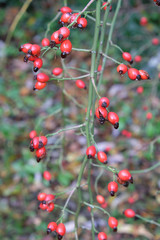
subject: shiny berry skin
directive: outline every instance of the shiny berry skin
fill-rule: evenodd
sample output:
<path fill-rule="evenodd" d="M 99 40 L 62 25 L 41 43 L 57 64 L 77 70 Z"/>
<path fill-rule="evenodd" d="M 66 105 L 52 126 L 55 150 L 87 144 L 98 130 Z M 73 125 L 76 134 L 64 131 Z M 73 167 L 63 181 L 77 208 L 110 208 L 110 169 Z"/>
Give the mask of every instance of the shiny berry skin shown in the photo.
<path fill-rule="evenodd" d="M 70 53 L 72 49 L 72 45 L 70 41 L 71 40 L 64 40 L 61 45 L 60 48 L 61 52 L 62 52 L 61 56 L 62 58 L 66 57 L 66 55 Z"/>
<path fill-rule="evenodd" d="M 109 227 L 113 229 L 115 232 L 117 231 L 118 221 L 117 219 L 113 217 L 109 217 L 108 222 Z"/>
<path fill-rule="evenodd" d="M 44 40 L 43 38 L 41 43 L 43 47 L 50 46 L 50 42 L 48 38 L 44 38 Z"/>
<path fill-rule="evenodd" d="M 46 151 L 45 147 L 43 147 L 41 148 L 37 150 L 36 149 L 37 162 L 41 162 L 39 161 L 46 156 Z"/>
<path fill-rule="evenodd" d="M 97 194 L 96 199 L 99 204 L 104 204 L 105 203 L 105 199 L 102 195 L 98 195 Z"/>
<path fill-rule="evenodd" d="M 46 202 L 49 203 L 55 199 L 55 196 L 52 194 L 47 194 L 46 198 L 45 199 Z"/>
<path fill-rule="evenodd" d="M 54 203 L 52 202 L 48 204 L 47 210 L 48 212 L 52 212 L 54 209 Z"/>
<path fill-rule="evenodd" d="M 98 107 L 95 112 L 96 117 L 99 119 L 102 117 L 105 119 L 106 118 L 108 113 L 107 114 L 107 110 L 103 107 Z"/>
<path fill-rule="evenodd" d="M 96 153 L 96 149 L 95 146 L 91 145 L 93 146 L 89 146 L 86 151 L 86 156 L 87 154 L 88 159 L 93 158 L 94 158 Z"/>
<path fill-rule="evenodd" d="M 108 191 L 109 191 L 111 196 L 114 196 L 115 194 L 118 190 L 118 184 L 115 182 L 110 182 L 108 185 Z"/>
<path fill-rule="evenodd" d="M 57 226 L 57 223 L 55 222 L 50 222 L 47 227 L 47 234 L 48 234 L 56 230 Z"/>
<path fill-rule="evenodd" d="M 32 141 L 33 147 L 35 149 L 37 149 L 43 147 L 43 144 L 39 143 L 39 137 L 34 137 Z"/>
<path fill-rule="evenodd" d="M 34 67 L 33 71 L 36 72 L 43 66 L 43 62 L 41 58 L 37 58 L 34 62 Z"/>
<path fill-rule="evenodd" d="M 141 86 L 139 86 L 136 90 L 138 94 L 142 94 L 144 90 L 145 89 Z"/>
<path fill-rule="evenodd" d="M 142 80 L 146 80 L 151 78 L 150 77 L 148 73 L 144 70 L 139 70 L 139 74 L 140 74 Z"/>
<path fill-rule="evenodd" d="M 127 52 L 123 52 L 122 55 L 123 59 L 127 61 L 131 64 L 133 63 L 133 60 L 131 54 Z"/>
<path fill-rule="evenodd" d="M 146 26 L 148 23 L 148 19 L 145 17 L 141 17 L 140 22 L 141 27 L 142 26 Z"/>
<path fill-rule="evenodd" d="M 107 240 L 107 236 L 104 232 L 100 232 L 98 235 L 98 240 Z"/>
<path fill-rule="evenodd" d="M 139 70 L 138 70 L 134 68 L 129 68 L 128 71 L 128 77 L 132 80 L 141 80 L 141 76 L 140 75 Z"/>
<path fill-rule="evenodd" d="M 133 183 L 133 179 L 130 172 L 126 169 L 121 170 L 118 174 L 118 176 L 122 181 L 126 181 L 124 182 L 129 181 L 131 183 Z"/>
<path fill-rule="evenodd" d="M 41 143 L 45 146 L 47 144 L 48 140 L 45 136 L 40 136 L 39 138 L 39 142 L 43 142 Z"/>
<path fill-rule="evenodd" d="M 65 6 L 60 9 L 61 13 L 71 13 L 72 11 L 72 9 L 66 6 Z"/>
<path fill-rule="evenodd" d="M 46 210 L 48 206 L 48 205 L 44 203 L 40 203 L 39 208 L 39 209 L 44 210 Z"/>
<path fill-rule="evenodd" d="M 37 81 L 35 84 L 34 89 L 33 87 L 34 92 L 36 90 L 41 90 L 46 87 L 46 83 L 44 83 Z"/>
<path fill-rule="evenodd" d="M 37 80 L 39 82 L 44 83 L 49 81 L 49 76 L 44 73 L 38 73 L 38 74 L 34 76 L 34 80 Z"/>
<path fill-rule="evenodd" d="M 135 212 L 131 209 L 127 209 L 123 212 L 124 214 L 127 218 L 131 218 L 135 217 Z"/>
<path fill-rule="evenodd" d="M 86 89 L 86 86 L 84 81 L 80 80 L 76 80 L 76 86 L 81 89 Z"/>
<path fill-rule="evenodd" d="M 151 118 L 152 120 L 152 113 L 150 112 L 149 111 L 146 115 L 146 119 L 150 120 Z"/>
<path fill-rule="evenodd" d="M 118 74 L 119 72 L 121 76 L 122 75 L 126 73 L 128 69 L 126 65 L 124 64 L 120 64 L 121 65 L 118 65 L 117 70 Z"/>
<path fill-rule="evenodd" d="M 56 229 L 56 231 L 58 235 L 63 236 L 65 235 L 66 231 L 65 225 L 62 223 L 58 224 L 58 225 Z"/>
<path fill-rule="evenodd" d="M 109 112 L 107 117 L 109 122 L 113 125 L 114 125 L 114 127 L 116 130 L 119 126 L 119 118 L 117 114 L 113 112 Z"/>
<path fill-rule="evenodd" d="M 70 19 L 70 23 L 74 22 L 77 17 L 79 14 L 80 13 L 75 13 L 71 15 Z M 81 17 L 80 15 L 77 20 L 77 22 L 75 22 L 75 26 L 76 24 L 79 20 Z"/>
<path fill-rule="evenodd" d="M 62 41 L 62 39 L 59 39 L 60 32 L 58 31 L 60 30 L 56 31 L 51 35 L 51 40 L 50 45 L 52 49 L 56 44 L 60 44 Z"/>
<path fill-rule="evenodd" d="M 134 61 L 138 63 L 142 61 L 142 57 L 140 55 L 136 55 L 134 59 Z"/>
<path fill-rule="evenodd" d="M 79 18 L 77 21 L 77 27 L 81 29 L 82 29 L 86 28 L 87 24 L 87 20 L 84 18 Z"/>
<path fill-rule="evenodd" d="M 98 160 L 104 164 L 108 163 L 107 162 L 107 156 L 103 151 L 99 151 L 97 154 L 97 156 Z"/>
<path fill-rule="evenodd" d="M 159 45 L 159 39 L 157 38 L 153 38 L 152 40 L 152 44 L 155 45 Z"/>
<path fill-rule="evenodd" d="M 103 2 L 102 6 L 106 5 L 103 9 L 106 10 L 107 9 L 107 5 L 106 6 L 107 3 L 108 2 Z"/>
<path fill-rule="evenodd" d="M 59 30 L 59 40 L 61 40 L 69 37 L 70 33 L 70 30 L 66 27 L 61 27 Z"/>
<path fill-rule="evenodd" d="M 21 51 L 25 53 L 29 53 L 27 52 L 31 49 L 32 45 L 33 44 L 27 43 L 25 44 L 24 44 L 18 49 Z"/>
<path fill-rule="evenodd" d="M 97 69 L 97 70 L 99 73 L 102 69 L 102 65 L 99 65 Z"/>
<path fill-rule="evenodd" d="M 58 76 L 61 74 L 62 74 L 63 70 L 62 68 L 56 67 L 58 68 L 54 68 L 52 71 L 53 75 Z"/>
<path fill-rule="evenodd" d="M 103 97 L 99 99 L 99 105 L 100 107 L 107 108 L 109 106 L 110 102 L 108 98 L 107 97 Z"/>
<path fill-rule="evenodd" d="M 40 193 L 37 195 L 37 199 L 40 201 L 44 201 L 47 195 L 48 194 L 41 192 L 43 193 Z"/>
<path fill-rule="evenodd" d="M 30 54 L 26 54 L 26 56 L 24 58 L 24 62 L 32 61 L 32 62 L 36 60 L 37 59 L 39 58 L 36 56 L 31 56 Z"/>
<path fill-rule="evenodd" d="M 32 55 L 33 56 L 39 56 L 41 51 L 41 47 L 39 45 L 35 44 L 34 44 L 30 47 L 32 48 L 28 50 L 28 53 Z"/>
<path fill-rule="evenodd" d="M 50 181 L 52 177 L 50 172 L 48 171 L 44 171 L 43 176 L 45 180 Z"/>
<path fill-rule="evenodd" d="M 37 136 L 37 132 L 34 130 L 32 130 L 29 135 L 30 138 L 32 139 Z"/>
<path fill-rule="evenodd" d="M 71 16 L 70 13 L 66 13 L 62 14 L 62 15 L 59 22 L 63 24 L 68 23 L 69 23 L 69 20 Z"/>

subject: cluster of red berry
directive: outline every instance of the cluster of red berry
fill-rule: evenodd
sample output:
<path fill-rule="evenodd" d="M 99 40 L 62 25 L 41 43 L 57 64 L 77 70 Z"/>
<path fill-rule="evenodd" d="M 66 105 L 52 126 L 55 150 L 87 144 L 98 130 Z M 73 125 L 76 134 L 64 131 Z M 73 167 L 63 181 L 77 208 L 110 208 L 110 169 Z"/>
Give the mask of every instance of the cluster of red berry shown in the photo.
<path fill-rule="evenodd" d="M 47 234 L 52 233 L 50 232 L 54 232 L 57 236 L 57 239 L 60 240 L 62 239 L 66 232 L 66 229 L 64 224 L 62 223 L 61 223 L 57 225 L 57 223 L 55 222 L 50 222 L 47 227 Z"/>
<path fill-rule="evenodd" d="M 39 193 L 37 197 L 38 201 L 40 201 L 39 207 L 37 208 L 44 210 L 49 211 L 47 212 L 52 212 L 54 209 L 54 203 L 52 202 L 55 198 L 56 197 L 52 194 L 47 194 L 43 192 L 41 193 Z"/>
<path fill-rule="evenodd" d="M 45 145 L 46 145 L 48 141 L 46 137 L 44 136 L 39 136 L 38 138 L 37 133 L 34 129 L 33 131 L 31 131 L 29 135 L 31 139 L 30 146 L 30 151 L 33 152 L 36 148 L 36 152 L 37 162 L 40 162 L 46 155 L 46 150 Z"/>
<path fill-rule="evenodd" d="M 160 0 L 153 0 L 156 4 L 156 5 L 160 6 Z"/>

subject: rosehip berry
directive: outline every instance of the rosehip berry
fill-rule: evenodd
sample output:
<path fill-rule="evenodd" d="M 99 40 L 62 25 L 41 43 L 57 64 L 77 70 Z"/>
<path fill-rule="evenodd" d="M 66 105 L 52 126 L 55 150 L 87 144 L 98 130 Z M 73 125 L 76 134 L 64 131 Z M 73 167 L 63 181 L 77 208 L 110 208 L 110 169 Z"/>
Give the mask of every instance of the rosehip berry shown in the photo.
<path fill-rule="evenodd" d="M 34 62 L 34 67 L 33 71 L 36 72 L 43 66 L 43 62 L 41 58 L 37 58 Z"/>
<path fill-rule="evenodd" d="M 159 39 L 157 38 L 153 38 L 152 40 L 152 44 L 155 45 L 159 45 Z"/>
<path fill-rule="evenodd" d="M 41 90 L 46 87 L 47 84 L 42 82 L 38 82 L 38 80 L 35 84 L 35 86 L 33 88 L 34 92 L 36 90 Z"/>
<path fill-rule="evenodd" d="M 149 111 L 146 115 L 146 119 L 150 120 L 151 118 L 152 120 L 152 113 L 150 112 Z"/>
<path fill-rule="evenodd" d="M 94 158 L 96 153 L 96 149 L 95 146 L 91 145 L 93 146 L 89 146 L 86 151 L 86 156 L 87 154 L 88 159 Z"/>
<path fill-rule="evenodd" d="M 142 94 L 144 90 L 145 89 L 141 86 L 139 86 L 136 90 L 138 94 Z"/>
<path fill-rule="evenodd" d="M 70 19 L 70 23 L 74 22 L 77 17 L 79 14 L 80 13 L 75 13 L 71 15 Z M 77 24 L 77 23 L 81 17 L 82 16 L 79 16 L 74 25 L 74 28 Z"/>
<path fill-rule="evenodd" d="M 51 194 L 47 194 L 46 198 L 45 199 L 46 202 L 49 203 L 55 199 L 55 195 Z"/>
<path fill-rule="evenodd" d="M 40 136 L 39 138 L 39 142 L 43 144 L 45 146 L 47 144 L 48 140 L 45 136 Z"/>
<path fill-rule="evenodd" d="M 38 208 L 42 210 L 46 210 L 48 207 L 48 205 L 44 203 L 40 203 L 39 207 Z"/>
<path fill-rule="evenodd" d="M 109 217 L 108 222 L 109 227 L 113 229 L 114 233 L 115 232 L 117 231 L 118 221 L 117 219 L 113 217 Z"/>
<path fill-rule="evenodd" d="M 72 9 L 66 6 L 65 6 L 60 9 L 61 13 L 71 13 L 72 11 Z"/>
<path fill-rule="evenodd" d="M 63 69 L 58 67 L 56 69 L 55 67 L 52 71 L 52 72 L 55 76 L 59 76 L 63 71 Z"/>
<path fill-rule="evenodd" d="M 81 29 L 82 29 L 86 28 L 87 24 L 87 20 L 84 18 L 79 18 L 77 21 L 77 25 L 78 23 L 77 27 Z"/>
<path fill-rule="evenodd" d="M 32 139 L 37 136 L 37 132 L 34 130 L 32 130 L 29 135 L 30 138 Z"/>
<path fill-rule="evenodd" d="M 118 184 L 115 182 L 110 182 L 108 185 L 108 191 L 109 191 L 111 196 L 114 196 L 115 194 L 118 190 Z"/>
<path fill-rule="evenodd" d="M 41 148 L 37 150 L 36 149 L 37 162 L 40 162 L 42 158 L 44 158 L 46 155 L 46 151 L 45 147 L 43 147 Z"/>
<path fill-rule="evenodd" d="M 136 55 L 134 59 L 134 61 L 138 63 L 142 61 L 142 57 L 140 55 Z"/>
<path fill-rule="evenodd" d="M 87 209 L 90 213 L 91 211 L 91 207 L 88 206 Z"/>
<path fill-rule="evenodd" d="M 128 202 L 129 204 L 133 204 L 135 201 L 134 196 L 133 198 L 132 196 L 128 198 Z"/>
<path fill-rule="evenodd" d="M 38 74 L 34 76 L 34 80 L 37 80 L 39 82 L 44 83 L 49 81 L 49 76 L 44 73 L 38 73 Z"/>
<path fill-rule="evenodd" d="M 104 232 L 100 232 L 98 235 L 98 240 L 107 240 L 107 236 Z"/>
<path fill-rule="evenodd" d="M 99 106 L 96 110 L 95 112 L 96 116 L 98 119 L 103 118 L 105 119 L 107 117 L 107 113 L 108 114 L 106 109 L 102 107 Z"/>
<path fill-rule="evenodd" d="M 48 234 L 56 230 L 57 228 L 57 223 L 55 222 L 50 222 L 47 227 L 47 234 Z"/>
<path fill-rule="evenodd" d="M 106 6 L 107 3 L 108 2 L 104 2 L 102 5 L 102 6 L 106 5 L 103 9 L 106 10 L 107 9 L 107 5 Z M 110 6 L 110 11 L 109 9 L 110 13 L 112 10 L 112 6 Z"/>
<path fill-rule="evenodd" d="M 69 37 L 70 33 L 70 30 L 66 27 L 61 27 L 59 30 L 59 40 L 62 40 Z"/>
<path fill-rule="evenodd" d="M 19 49 L 19 51 L 21 51 L 25 53 L 29 53 L 27 52 L 31 49 L 32 45 L 33 44 L 27 43 L 22 45 L 21 46 Z"/>
<path fill-rule="evenodd" d="M 124 182 L 129 181 L 131 183 L 133 183 L 133 179 L 130 172 L 126 169 L 121 170 L 118 174 L 118 176 L 122 181 L 126 181 Z"/>
<path fill-rule="evenodd" d="M 148 73 L 144 70 L 139 70 L 139 74 L 140 74 L 142 80 L 150 79 L 150 77 Z"/>
<path fill-rule="evenodd" d="M 123 59 L 127 61 L 131 64 L 133 63 L 133 60 L 131 54 L 127 52 L 123 52 L 122 55 Z"/>
<path fill-rule="evenodd" d="M 33 56 L 37 56 L 38 57 L 39 56 L 41 51 L 41 47 L 39 45 L 35 44 L 34 43 L 28 51 L 28 53 L 32 55 Z"/>
<path fill-rule="evenodd" d="M 97 153 L 97 157 L 99 161 L 105 164 L 107 163 L 107 156 L 104 152 L 100 151 Z"/>
<path fill-rule="evenodd" d="M 154 0 L 154 1 L 158 7 L 159 5 L 160 7 L 160 0 Z"/>
<path fill-rule="evenodd" d="M 120 176 L 117 176 L 117 182 L 125 187 L 128 187 L 129 186 L 129 182 L 127 181 L 123 181 L 123 180 L 118 177 Z"/>
<path fill-rule="evenodd" d="M 102 69 L 102 65 L 99 65 L 97 70 L 99 73 Z"/>
<path fill-rule="evenodd" d="M 100 107 L 107 108 L 109 106 L 110 102 L 108 98 L 107 97 L 103 97 L 99 99 L 99 105 Z"/>
<path fill-rule="evenodd" d="M 62 39 L 59 39 L 60 32 L 58 31 L 60 30 L 56 31 L 51 35 L 51 40 L 50 45 L 52 49 L 56 44 L 60 44 L 62 41 Z"/>
<path fill-rule="evenodd" d="M 69 23 L 69 20 L 71 16 L 70 13 L 66 13 L 62 14 L 62 15 L 59 22 L 62 23 L 63 26 L 65 23 Z"/>
<path fill-rule="evenodd" d="M 102 205 L 101 203 L 101 207 L 105 209 L 108 205 L 107 201 L 106 203 L 105 201 Z"/>
<path fill-rule="evenodd" d="M 43 38 L 41 43 L 43 47 L 50 46 L 50 42 L 48 38 L 44 38 L 44 40 Z"/>
<path fill-rule="evenodd" d="M 77 87 L 82 89 L 86 89 L 86 86 L 84 81 L 80 80 L 76 80 L 76 85 Z"/>
<path fill-rule="evenodd" d="M 132 80 L 141 80 L 141 78 L 140 74 L 138 70 L 134 68 L 129 68 L 128 71 L 128 77 Z"/>
<path fill-rule="evenodd" d="M 114 127 L 116 130 L 119 126 L 119 118 L 117 114 L 113 112 L 109 112 L 107 117 L 109 122 L 113 125 L 114 125 Z"/>
<path fill-rule="evenodd" d="M 52 202 L 48 204 L 47 210 L 48 212 L 52 212 L 54 209 L 54 203 Z"/>
<path fill-rule="evenodd" d="M 124 214 L 127 218 L 131 218 L 135 217 L 135 212 L 131 209 L 127 209 L 123 212 Z"/>
<path fill-rule="evenodd" d="M 118 64 L 117 71 L 117 72 L 121 73 L 119 74 L 122 75 L 126 73 L 128 69 L 126 65 L 124 64 L 120 64 L 119 66 Z"/>
<path fill-rule="evenodd" d="M 45 180 L 50 181 L 52 177 L 50 172 L 48 171 L 44 171 L 43 176 Z"/>
<path fill-rule="evenodd" d="M 43 193 L 40 193 L 37 195 L 37 199 L 40 201 L 44 201 L 47 195 L 48 194 L 41 192 Z"/>
<path fill-rule="evenodd" d="M 64 40 L 61 45 L 60 48 L 60 49 L 62 53 L 61 52 L 61 57 L 63 58 L 67 57 L 65 56 L 70 53 L 72 49 L 72 45 L 70 41 L 71 40 Z"/>
<path fill-rule="evenodd" d="M 63 236 L 65 235 L 66 231 L 65 225 L 62 223 L 58 224 L 58 225 L 56 229 L 57 235 L 58 233 L 58 238 L 59 240 L 62 239 Z"/>
<path fill-rule="evenodd" d="M 38 149 L 43 147 L 43 143 L 40 143 L 39 141 L 39 137 L 34 137 L 32 141 L 32 144 L 34 149 Z"/>
<path fill-rule="evenodd" d="M 141 17 L 140 22 L 141 27 L 142 26 L 146 26 L 148 23 L 148 19 L 145 17 Z"/>
<path fill-rule="evenodd" d="M 105 199 L 102 195 L 98 195 L 97 194 L 96 199 L 99 204 L 101 204 L 105 203 Z"/>

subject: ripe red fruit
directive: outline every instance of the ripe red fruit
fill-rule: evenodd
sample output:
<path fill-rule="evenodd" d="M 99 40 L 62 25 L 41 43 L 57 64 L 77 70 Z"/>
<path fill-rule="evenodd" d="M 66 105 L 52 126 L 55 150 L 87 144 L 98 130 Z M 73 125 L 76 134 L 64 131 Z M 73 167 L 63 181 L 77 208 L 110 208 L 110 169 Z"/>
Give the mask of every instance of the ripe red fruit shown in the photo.
<path fill-rule="evenodd" d="M 130 172 L 126 169 L 121 170 L 118 174 L 118 176 L 122 181 L 126 181 L 124 182 L 129 181 L 131 183 L 133 183 L 133 179 Z"/>
<path fill-rule="evenodd" d="M 48 171 L 44 171 L 43 176 L 45 180 L 50 181 L 52 177 L 50 172 Z"/>
<path fill-rule="evenodd" d="M 159 5 L 160 7 L 160 0 L 154 0 L 154 1 L 158 7 Z"/>
<path fill-rule="evenodd" d="M 48 140 L 45 136 L 40 136 L 39 138 L 39 142 L 43 144 L 45 146 L 47 144 Z"/>
<path fill-rule="evenodd" d="M 40 162 L 41 159 L 45 157 L 46 153 L 46 151 L 45 147 L 43 147 L 41 148 L 37 150 L 36 149 L 37 162 Z"/>
<path fill-rule="evenodd" d="M 48 234 L 56 230 L 57 228 L 57 223 L 55 222 L 50 222 L 47 227 L 47 234 Z"/>
<path fill-rule="evenodd" d="M 66 13 L 62 14 L 62 15 L 59 22 L 63 24 L 68 23 L 69 23 L 69 20 L 71 16 L 70 13 Z"/>
<path fill-rule="evenodd" d="M 98 203 L 100 204 L 104 204 L 105 202 L 105 198 L 101 195 L 97 195 L 96 198 Z"/>
<path fill-rule="evenodd" d="M 39 82 L 44 83 L 48 81 L 49 81 L 49 76 L 44 73 L 38 73 L 38 74 L 34 76 L 34 80 L 37 80 Z"/>
<path fill-rule="evenodd" d="M 152 44 L 155 45 L 159 45 L 159 39 L 157 38 L 153 38 L 152 40 Z"/>
<path fill-rule="evenodd" d="M 75 13 L 71 15 L 70 19 L 70 23 L 74 22 L 77 17 L 79 14 L 80 13 Z M 81 17 L 82 16 L 79 16 L 74 25 L 74 28 L 77 24 L 77 23 Z"/>
<path fill-rule="evenodd" d="M 127 52 L 123 52 L 122 55 L 123 59 L 127 61 L 131 64 L 133 63 L 133 60 L 131 54 Z"/>
<path fill-rule="evenodd" d="M 60 30 L 56 31 L 51 35 L 51 40 L 50 45 L 52 49 L 56 44 L 60 44 L 62 41 L 62 39 L 59 39 L 60 32 L 58 31 Z"/>
<path fill-rule="evenodd" d="M 40 55 L 41 47 L 39 45 L 35 44 L 34 43 L 28 51 L 28 53 L 34 56 L 38 56 L 37 57 Z"/>
<path fill-rule="evenodd" d="M 127 209 L 123 212 L 126 217 L 131 218 L 135 217 L 135 212 L 131 209 Z"/>
<path fill-rule="evenodd" d="M 31 56 L 30 54 L 26 54 L 26 56 L 24 58 L 24 62 L 32 61 L 32 62 L 36 60 L 37 58 L 37 56 Z"/>
<path fill-rule="evenodd" d="M 76 85 L 77 87 L 82 89 L 86 89 L 86 86 L 84 81 L 80 80 L 76 80 Z"/>
<path fill-rule="evenodd" d="M 95 113 L 97 118 L 99 119 L 104 118 L 104 120 L 107 116 L 107 114 L 108 114 L 106 109 L 100 106 L 96 109 Z"/>
<path fill-rule="evenodd" d="M 65 235 L 66 231 L 65 225 L 62 223 L 58 224 L 58 225 L 56 229 L 57 234 L 61 236 L 61 237 Z M 58 239 L 59 239 L 59 238 L 58 237 Z"/>
<path fill-rule="evenodd" d="M 128 71 L 128 77 L 132 80 L 140 80 L 141 78 L 140 74 L 138 70 L 134 68 L 129 68 Z"/>
<path fill-rule="evenodd" d="M 35 86 L 33 88 L 34 92 L 36 90 L 40 90 L 46 87 L 46 83 L 40 82 L 37 81 L 35 84 Z"/>
<path fill-rule="evenodd" d="M 138 94 L 142 94 L 144 90 L 145 89 L 141 86 L 139 86 L 136 90 Z"/>
<path fill-rule="evenodd" d="M 141 27 L 142 26 L 146 26 L 148 23 L 148 19 L 145 17 L 141 17 L 140 22 Z"/>
<path fill-rule="evenodd" d="M 146 119 L 150 120 L 151 118 L 152 120 L 152 113 L 150 112 L 149 111 L 146 115 Z"/>
<path fill-rule="evenodd" d="M 79 18 L 77 21 L 77 25 L 78 23 L 77 27 L 81 29 L 82 29 L 86 28 L 87 24 L 87 20 L 84 18 Z"/>
<path fill-rule="evenodd" d="M 118 190 L 118 184 L 115 182 L 110 182 L 108 185 L 108 191 L 109 191 L 111 196 L 114 196 L 115 194 Z"/>
<path fill-rule="evenodd" d="M 31 49 L 32 45 L 33 44 L 27 43 L 22 45 L 21 46 L 19 49 L 19 51 L 21 51 L 25 53 L 29 53 L 27 52 Z"/>
<path fill-rule="evenodd" d="M 66 27 L 61 27 L 59 30 L 59 40 L 61 40 L 69 37 L 70 33 L 70 30 Z"/>
<path fill-rule="evenodd" d="M 48 206 L 46 203 L 40 203 L 38 208 L 42 210 L 46 210 Z"/>
<path fill-rule="evenodd" d="M 37 136 L 37 132 L 34 130 L 32 130 L 29 135 L 30 138 L 32 139 Z"/>
<path fill-rule="evenodd" d="M 54 209 L 54 203 L 52 202 L 48 204 L 47 210 L 48 212 L 52 212 Z"/>
<path fill-rule="evenodd" d="M 37 199 L 40 201 L 44 201 L 47 195 L 48 194 L 41 192 L 43 193 L 40 193 L 37 195 Z"/>
<path fill-rule="evenodd" d="M 107 9 L 107 5 L 106 6 L 107 3 L 108 2 L 103 2 L 102 6 L 106 5 L 103 9 L 106 10 Z"/>
<path fill-rule="evenodd" d="M 108 222 L 109 227 L 113 229 L 115 232 L 117 231 L 118 221 L 117 219 L 113 217 L 109 217 Z"/>
<path fill-rule="evenodd" d="M 46 198 L 45 199 L 46 202 L 49 203 L 55 199 L 55 195 L 51 194 L 47 194 Z"/>
<path fill-rule="evenodd" d="M 58 67 L 56 69 L 55 67 L 52 71 L 52 73 L 56 76 L 60 75 L 63 71 L 63 69 Z"/>
<path fill-rule="evenodd" d="M 124 64 L 120 64 L 119 66 L 118 64 L 117 71 L 117 72 L 121 73 L 119 74 L 122 75 L 126 73 L 128 69 L 126 65 Z"/>
<path fill-rule="evenodd" d="M 99 73 L 102 69 L 102 65 L 99 65 L 97 69 L 97 70 Z"/>
<path fill-rule="evenodd" d="M 108 98 L 107 97 L 103 97 L 99 99 L 99 105 L 100 107 L 107 108 L 109 106 L 110 102 Z"/>
<path fill-rule="evenodd" d="M 133 198 L 132 196 L 128 198 L 128 202 L 129 204 L 133 204 L 135 201 L 134 196 Z"/>
<path fill-rule="evenodd" d="M 44 38 L 44 40 L 43 38 L 41 43 L 43 47 L 48 46 L 50 46 L 50 42 L 48 38 Z"/>
<path fill-rule="evenodd" d="M 101 203 L 101 207 L 105 209 L 108 205 L 107 201 L 106 203 L 105 201 L 102 205 Z"/>
<path fill-rule="evenodd" d="M 138 63 L 142 61 L 142 57 L 140 55 L 136 55 L 134 59 L 134 61 Z"/>
<path fill-rule="evenodd" d="M 72 11 L 72 9 L 66 6 L 63 7 L 59 10 L 63 13 L 71 13 Z"/>
<path fill-rule="evenodd" d="M 70 41 L 71 40 L 64 40 L 61 45 L 60 48 L 60 49 L 62 53 L 61 52 L 61 57 L 63 58 L 67 57 L 65 56 L 70 53 L 72 49 L 72 45 Z"/>
<path fill-rule="evenodd" d="M 95 146 L 91 145 L 93 146 L 89 146 L 86 151 L 86 156 L 87 154 L 88 159 L 93 158 L 94 158 L 96 153 L 96 149 Z"/>
<path fill-rule="evenodd" d="M 39 143 L 39 137 L 34 137 L 32 141 L 33 148 L 36 149 L 43 147 L 43 144 Z"/>
<path fill-rule="evenodd" d="M 107 117 L 109 122 L 113 125 L 114 125 L 114 127 L 116 130 L 119 126 L 119 118 L 117 114 L 113 112 L 109 112 Z"/>
<path fill-rule="evenodd" d="M 100 232 L 98 235 L 98 240 L 107 240 L 107 236 L 104 232 Z"/>
<path fill-rule="evenodd" d="M 43 66 L 43 62 L 41 58 L 37 58 L 34 62 L 34 67 L 33 71 L 36 72 Z"/>
<path fill-rule="evenodd" d="M 142 80 L 150 79 L 150 77 L 148 73 L 144 70 L 139 70 L 139 74 L 140 74 Z"/>
<path fill-rule="evenodd" d="M 107 156 L 104 152 L 100 151 L 97 153 L 97 157 L 99 161 L 105 164 L 107 163 Z"/>

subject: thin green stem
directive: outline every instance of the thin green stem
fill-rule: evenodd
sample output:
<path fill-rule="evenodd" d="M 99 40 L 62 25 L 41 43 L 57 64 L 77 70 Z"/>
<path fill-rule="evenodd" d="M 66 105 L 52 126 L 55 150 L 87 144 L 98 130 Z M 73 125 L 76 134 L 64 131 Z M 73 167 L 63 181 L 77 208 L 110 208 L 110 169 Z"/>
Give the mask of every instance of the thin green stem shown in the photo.
<path fill-rule="evenodd" d="M 84 105 L 81 104 L 77 102 L 77 101 L 74 97 L 67 93 L 65 89 L 64 88 L 63 92 L 67 98 L 68 97 L 71 101 L 72 100 L 73 103 L 79 107 L 83 109 L 85 109 Z"/>
<path fill-rule="evenodd" d="M 140 170 L 138 170 L 130 171 L 131 174 L 138 174 L 143 173 L 147 173 L 155 169 L 160 166 L 160 162 L 159 162 L 154 165 L 152 167 Z"/>
<path fill-rule="evenodd" d="M 98 196 L 98 182 L 99 180 L 103 174 L 104 170 L 102 168 L 101 170 L 97 177 L 96 178 L 94 186 L 95 188 L 96 193 Z"/>
<path fill-rule="evenodd" d="M 80 52 L 90 52 L 91 54 L 91 50 L 89 49 L 82 49 L 76 48 L 72 48 L 72 50 Z"/>
<path fill-rule="evenodd" d="M 50 78 L 50 81 L 54 80 L 61 81 L 70 80 L 74 80 L 86 78 L 90 76 L 90 74 L 84 74 L 86 75 L 82 75 L 77 77 L 63 78 Z"/>
<path fill-rule="evenodd" d="M 86 73 L 89 73 L 89 71 L 84 69 L 73 67 L 67 67 L 67 69 L 71 69 L 75 70 Z"/>
<path fill-rule="evenodd" d="M 103 53 L 101 55 L 105 58 L 109 59 L 118 64 L 118 65 L 122 63 L 114 59 Z"/>
<path fill-rule="evenodd" d="M 125 51 L 121 50 L 123 49 L 121 48 L 117 45 L 112 42 L 112 40 L 110 40 L 111 47 L 112 46 L 116 48 L 123 53 Z"/>
<path fill-rule="evenodd" d="M 135 216 L 140 219 L 144 221 L 155 225 L 159 227 L 160 227 L 160 223 L 158 223 L 153 220 L 147 219 L 137 214 Z"/>
<path fill-rule="evenodd" d="M 103 213 L 108 215 L 109 218 L 110 216 L 109 212 L 108 212 L 102 208 L 98 206 L 90 204 L 86 202 L 84 202 L 82 203 L 88 206 L 92 208 L 90 209 L 94 209 L 95 208 L 101 210 Z"/>
<path fill-rule="evenodd" d="M 51 26 L 59 17 L 61 14 L 61 12 L 58 12 L 56 16 L 47 24 L 47 29 L 45 33 L 44 37 L 47 38 L 47 34 L 49 33 Z"/>

